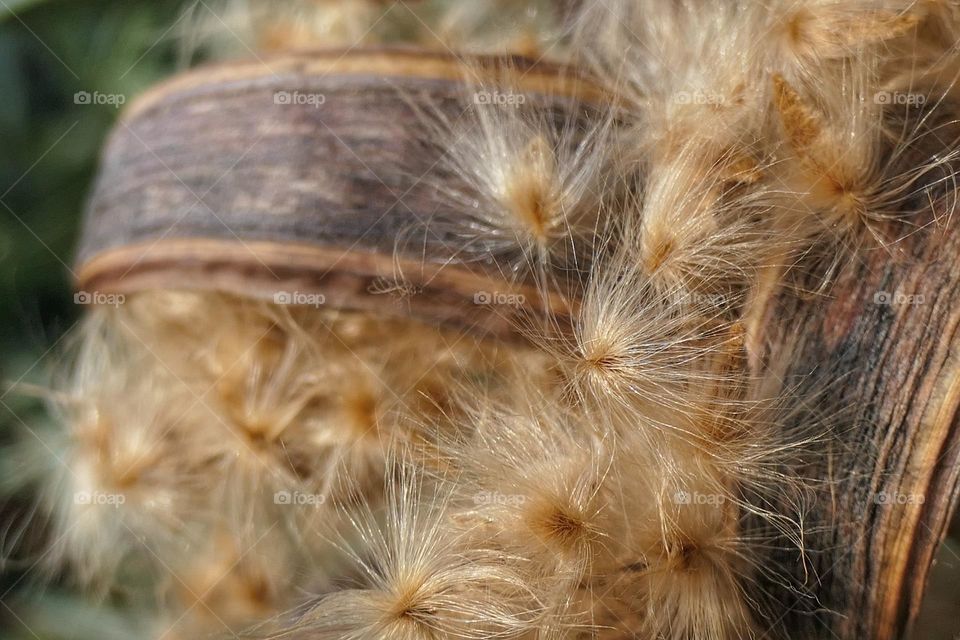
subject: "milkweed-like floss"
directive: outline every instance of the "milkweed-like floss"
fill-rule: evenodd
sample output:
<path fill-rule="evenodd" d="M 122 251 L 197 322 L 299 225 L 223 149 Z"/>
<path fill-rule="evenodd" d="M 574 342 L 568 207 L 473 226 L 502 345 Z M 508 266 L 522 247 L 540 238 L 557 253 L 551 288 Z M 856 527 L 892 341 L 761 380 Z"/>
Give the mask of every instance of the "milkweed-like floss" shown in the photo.
<path fill-rule="evenodd" d="M 960 7 L 954 0 L 661 0 L 505 1 L 245 0 L 218 6 L 217 21 L 191 16 L 182 40 L 219 58 L 154 86 L 127 107 L 106 146 L 87 212 L 77 260 L 78 291 L 118 302 L 90 306 L 45 395 L 60 427 L 46 439 L 25 441 L 12 491 L 32 489 L 51 544 L 41 563 L 48 575 L 69 574 L 89 597 L 129 597 L 149 638 L 254 637 L 306 640 L 898 638 L 916 617 L 927 571 L 958 487 L 957 389 L 955 233 Z"/>

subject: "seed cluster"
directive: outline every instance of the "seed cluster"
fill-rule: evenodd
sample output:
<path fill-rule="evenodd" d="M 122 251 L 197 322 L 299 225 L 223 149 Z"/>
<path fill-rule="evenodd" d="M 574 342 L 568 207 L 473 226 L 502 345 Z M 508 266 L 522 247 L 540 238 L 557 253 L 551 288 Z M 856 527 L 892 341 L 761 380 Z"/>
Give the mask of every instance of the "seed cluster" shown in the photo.
<path fill-rule="evenodd" d="M 389 8 L 397 29 L 419 45 L 560 58 L 601 86 L 610 98 L 602 109 L 586 105 L 574 123 L 538 100 L 473 100 L 461 120 L 440 119 L 428 104 L 419 113 L 433 144 L 443 145 L 444 159 L 423 180 L 436 186 L 439 210 L 420 232 L 442 238 L 453 259 L 491 262 L 506 279 L 538 285 L 577 302 L 572 328 L 531 319 L 517 327 L 526 342 L 506 344 L 417 323 L 323 309 L 288 307 L 218 294 L 157 290 L 131 295 L 125 306 L 93 310 L 84 323 L 69 381 L 49 396 L 65 428 L 42 445 L 57 458 L 21 480 L 36 483 L 52 530 L 51 571 L 66 566 L 93 592 L 114 593 L 133 569 L 145 567 L 164 604 L 155 609 L 157 637 L 195 637 L 252 628 L 267 636 L 310 639 L 625 638 L 720 640 L 770 635 L 754 584 L 778 573 L 755 552 L 775 540 L 804 554 L 804 480 L 789 462 L 826 431 L 826 424 L 788 430 L 795 399 L 766 355 L 764 306 L 778 291 L 814 280 L 827 289 L 837 264 L 867 250 L 896 251 L 892 222 L 909 227 L 912 203 L 948 197 L 956 144 L 905 165 L 906 150 L 950 130 L 940 124 L 954 119 L 960 8 L 946 0 L 779 1 L 617 0 L 575 3 L 567 12 L 533 1 L 503 30 L 503 2 L 485 1 Z M 396 42 L 377 1 L 297 2 L 272 15 L 252 0 L 240 11 L 264 49 L 314 42 Z M 509 74 L 480 81 L 465 62 L 466 95 L 522 96 Z M 443 202 L 475 202 L 472 217 L 444 216 Z M 451 193 L 442 179 L 452 171 L 471 191 Z"/>

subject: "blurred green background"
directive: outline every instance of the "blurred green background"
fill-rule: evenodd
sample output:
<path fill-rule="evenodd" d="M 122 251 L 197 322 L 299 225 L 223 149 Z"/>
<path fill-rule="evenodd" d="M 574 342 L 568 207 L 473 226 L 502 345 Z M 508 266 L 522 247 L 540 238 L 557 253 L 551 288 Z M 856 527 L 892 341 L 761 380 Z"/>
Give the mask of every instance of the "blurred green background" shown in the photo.
<path fill-rule="evenodd" d="M 0 0 L 0 301 L 0 378 L 4 383 L 0 398 L 0 446 L 46 420 L 40 402 L 9 389 L 10 382 L 44 384 L 55 361 L 58 346 L 83 309 L 72 302 L 70 269 L 81 212 L 96 169 L 99 148 L 120 110 L 113 104 L 77 99 L 77 95 L 121 96 L 126 103 L 147 86 L 196 60 L 186 59 L 180 36 L 186 24 L 199 13 L 214 11 L 211 5 L 192 0 Z M 3 562 L 0 574 L 0 639 L 130 639 L 140 635 L 117 603 L 85 604 L 58 581 L 39 587 L 30 572 L 40 534 L 32 531 L 14 546 L 13 537 L 0 529 Z M 917 637 L 932 640 L 956 638 L 960 626 L 956 580 L 960 573 L 960 547 L 952 540 L 940 555 Z M 3 505 L 2 527 L 30 509 L 30 496 Z M 0 475 L 8 463 L 0 455 Z"/>
<path fill-rule="evenodd" d="M 79 317 L 82 307 L 73 304 L 70 267 L 84 201 L 95 174 L 99 150 L 120 109 L 110 102 L 128 101 L 146 87 L 189 63 L 181 54 L 180 36 L 189 13 L 210 10 L 201 2 L 177 0 L 0 0 L 0 301 L 0 395 L 0 446 L 47 420 L 40 402 L 10 388 L 11 383 L 46 383 L 62 339 Z M 0 639 L 128 639 L 140 636 L 107 602 L 97 608 L 73 597 L 59 579 L 42 586 L 30 567 L 39 555 L 40 531 L 31 531 L 19 538 L 6 528 L 10 522 L 22 522 L 31 505 L 31 496 L 4 503 L 0 534 L 3 563 L 0 575 Z M 119 96 L 97 104 L 96 97 L 85 103 L 84 95 Z M 12 461 L 0 458 L 0 475 Z"/>

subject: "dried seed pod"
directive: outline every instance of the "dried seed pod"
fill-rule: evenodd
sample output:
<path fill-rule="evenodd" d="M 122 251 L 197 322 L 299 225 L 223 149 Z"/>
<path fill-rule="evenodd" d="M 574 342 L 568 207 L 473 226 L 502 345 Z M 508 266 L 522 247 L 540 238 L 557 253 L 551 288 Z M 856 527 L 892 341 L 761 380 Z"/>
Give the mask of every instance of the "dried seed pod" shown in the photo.
<path fill-rule="evenodd" d="M 602 606 L 625 610 L 632 635 L 723 640 L 758 635 L 766 598 L 809 594 L 820 608 L 805 623 L 801 604 L 786 613 L 797 627 L 825 625 L 842 637 L 897 637 L 915 610 L 923 574 L 907 576 L 911 561 L 927 566 L 957 483 L 953 345 L 939 346 L 912 321 L 919 316 L 945 336 L 955 329 L 950 307 L 956 278 L 937 258 L 952 253 L 952 239 L 904 233 L 951 217 L 945 190 L 950 146 L 928 139 L 904 182 L 889 188 L 913 135 L 891 138 L 886 109 L 862 100 L 898 73 L 889 60 L 840 60 L 846 36 L 866 55 L 889 41 L 904 50 L 907 28 L 930 34 L 926 44 L 957 61 L 940 43 L 952 15 L 928 3 L 920 13 L 876 10 L 855 35 L 818 1 L 792 20 L 795 68 L 785 68 L 782 46 L 754 46 L 755 35 L 783 16 L 756 7 L 667 0 L 622 1 L 604 19 L 585 6 L 577 25 L 578 56 L 606 78 L 605 86 L 574 70 L 532 62 L 393 50 L 361 50 L 276 56 L 260 64 L 223 65 L 181 76 L 133 105 L 107 147 L 78 258 L 81 289 L 130 294 L 130 309 L 104 310 L 117 334 L 162 347 L 156 363 L 195 392 L 203 419 L 183 434 L 183 459 L 218 491 L 200 509 L 184 510 L 206 535 L 224 525 L 242 549 L 278 522 L 285 534 L 277 549 L 297 557 L 327 553 L 311 526 L 352 516 L 356 535 L 308 568 L 352 564 L 365 583 L 345 590 L 345 576 L 324 579 L 324 596 L 287 632 L 305 637 L 563 637 L 604 632 Z M 839 227 L 846 233 L 880 229 L 901 238 L 912 262 L 886 263 L 854 243 L 842 243 L 845 259 L 790 274 L 810 290 L 831 292 L 828 302 L 801 297 L 783 274 L 830 249 L 818 229 Z M 915 294 L 930 273 L 940 285 L 928 306 L 911 315 L 868 294 L 892 282 Z M 819 101 L 809 98 L 808 71 L 854 71 Z M 299 492 L 323 498 L 319 517 L 291 517 L 286 502 Z M 509 87 L 525 104 L 475 106 L 477 89 Z M 879 202 L 920 201 L 913 217 L 876 215 Z M 926 49 L 918 52 L 927 86 L 948 96 L 953 83 L 935 80 Z M 827 418 L 846 410 L 856 418 L 847 429 L 826 430 Z M 854 380 L 811 383 L 822 364 Z M 892 493 L 924 496 L 914 509 L 878 498 Z M 633 52 L 678 42 L 662 61 Z M 401 445 L 416 453 L 401 463 L 386 453 Z M 810 441 L 827 443 L 825 460 L 809 453 Z M 927 111 L 955 121 L 953 104 Z M 808 513 L 797 495 L 822 497 Z M 827 221 L 811 232 L 811 211 Z"/>
<path fill-rule="evenodd" d="M 286 55 L 261 64 L 235 64 L 194 72 L 151 91 L 130 108 L 107 147 L 99 179 L 92 198 L 78 261 L 81 289 L 128 292 L 145 288 L 201 287 L 285 302 L 388 312 L 395 310 L 382 293 L 385 279 L 418 291 L 404 302 L 417 316 L 503 334 L 512 331 L 511 319 L 527 308 L 563 315 L 574 302 L 541 289 L 535 281 L 505 282 L 497 266 L 468 259 L 452 259 L 440 250 L 446 240 L 433 230 L 438 182 L 449 192 L 476 193 L 476 185 L 459 183 L 463 176 L 438 173 L 443 148 L 430 145 L 430 132 L 410 107 L 410 100 L 438 109 L 452 120 L 475 98 L 463 88 L 464 78 L 487 77 L 494 86 L 508 78 L 533 109 L 567 114 L 568 126 L 581 127 L 583 117 L 573 110 L 582 103 L 603 103 L 605 94 L 586 79 L 558 67 L 516 61 L 480 60 L 466 67 L 451 56 L 406 51 L 358 50 L 346 54 Z M 471 200 L 445 201 L 445 218 L 476 216 Z M 513 202 L 528 203 L 531 195 L 514 191 Z M 541 172 L 549 168 L 549 155 L 541 156 Z M 518 304 L 497 304 L 507 295 Z M 570 231 L 556 228 L 550 236 Z"/>

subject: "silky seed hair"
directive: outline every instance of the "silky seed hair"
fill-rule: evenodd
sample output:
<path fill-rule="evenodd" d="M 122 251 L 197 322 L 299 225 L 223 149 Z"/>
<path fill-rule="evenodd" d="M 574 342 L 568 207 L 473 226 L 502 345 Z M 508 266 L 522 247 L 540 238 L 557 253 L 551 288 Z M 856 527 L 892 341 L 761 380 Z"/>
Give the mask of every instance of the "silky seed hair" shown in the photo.
<path fill-rule="evenodd" d="M 454 262 L 494 269 L 509 282 L 533 281 L 541 287 L 564 294 L 575 292 L 610 235 L 609 228 L 627 185 L 615 169 L 618 141 L 617 111 L 602 103 L 609 98 L 591 80 L 572 71 L 562 79 L 565 94 L 527 95 L 520 83 L 527 73 L 506 61 L 502 67 L 493 71 L 469 64 L 464 74 L 463 95 L 466 108 L 454 118 L 444 114 L 439 105 L 419 106 L 415 96 L 404 96 L 424 130 L 424 139 L 434 141 L 441 158 L 433 170 L 418 178 L 437 192 L 437 212 L 406 231 L 398 242 L 398 249 L 408 244 L 427 245 Z M 450 174 L 457 176 L 460 188 L 451 187 Z M 564 105 L 572 99 L 575 103 L 571 109 Z"/>
<path fill-rule="evenodd" d="M 410 468 L 411 457 L 402 456 L 385 482 L 385 510 L 379 517 L 364 502 L 351 508 L 349 517 L 360 543 L 342 549 L 362 569 L 359 583 L 322 597 L 298 622 L 288 637 L 303 638 L 393 638 L 414 640 L 441 637 L 474 638 L 520 637 L 532 630 L 540 605 L 535 594 L 499 550 L 467 541 L 470 532 L 450 526 L 451 486 L 432 487 L 416 467 Z"/>
<path fill-rule="evenodd" d="M 247 0 L 229 3 L 226 22 L 255 51 L 397 43 L 461 52 L 523 55 L 571 62 L 570 85 L 590 85 L 593 96 L 566 112 L 555 107 L 560 96 L 527 94 L 507 59 L 499 76 L 465 63 L 463 117 L 453 119 L 413 94 L 397 95 L 417 111 L 425 146 L 439 146 L 442 160 L 423 179 L 439 196 L 436 215 L 398 236 L 398 254 L 414 243 L 440 242 L 447 259 L 577 299 L 569 324 L 523 322 L 511 342 L 359 313 L 285 306 L 222 294 L 159 290 L 139 292 L 118 308 L 95 309 L 84 321 L 66 381 L 45 392 L 63 429 L 52 441 L 24 447 L 29 462 L 9 484 L 37 487 L 37 515 L 50 529 L 49 573 L 65 568 L 94 594 L 124 589 L 128 567 L 147 562 L 164 605 L 145 609 L 163 638 L 256 631 L 261 637 L 435 640 L 450 638 L 724 640 L 767 636 L 765 583 L 789 584 L 793 568 L 764 562 L 768 549 L 785 546 L 805 567 L 808 496 L 819 481 L 801 476 L 808 450 L 830 440 L 834 423 L 805 409 L 815 400 L 784 379 L 790 349 L 770 355 L 764 311 L 783 287 L 827 292 L 839 263 L 899 248 L 889 223 L 943 224 L 912 218 L 934 201 L 953 211 L 960 8 L 947 0 L 774 1 L 612 0 L 603 3 L 299 1 L 283 5 Z M 199 14 L 184 42 L 225 54 L 223 29 Z M 374 285 L 375 291 L 417 296 L 399 273 Z M 454 174 L 467 190 L 452 189 L 444 177 Z M 790 585 L 803 598 L 816 589 Z"/>
<path fill-rule="evenodd" d="M 23 440 L 14 455 L 26 462 L 9 480 L 13 485 L 28 484 L 38 492 L 37 517 L 49 523 L 50 549 L 36 560 L 53 576 L 66 569 L 85 589 L 99 597 L 107 595 L 136 551 L 136 537 L 150 536 L 158 553 L 175 555 L 183 549 L 182 533 L 192 525 L 183 513 L 199 505 L 193 500 L 203 480 L 177 454 L 187 432 L 196 426 L 195 416 L 182 409 L 186 404 L 163 371 L 144 371 L 150 355 L 111 329 L 108 313 L 93 311 L 81 333 L 74 336 L 73 373 L 58 390 L 42 393 L 51 405 L 51 412 L 63 424 L 69 425 L 71 430 Z M 170 393 L 162 399 L 150 390 L 165 387 Z M 129 375 L 128 366 L 145 372 L 136 378 Z M 140 564 L 156 565 L 156 558 L 140 558 Z"/>
<path fill-rule="evenodd" d="M 317 314 L 225 296 L 161 290 L 130 296 L 126 305 L 92 312 L 79 336 L 71 374 L 60 389 L 47 393 L 66 431 L 45 441 L 26 440 L 20 447 L 28 460 L 11 480 L 11 491 L 38 484 L 37 520 L 50 523 L 52 546 L 41 558 L 52 576 L 66 569 L 92 594 L 107 595 L 127 588 L 125 577 L 138 567 L 148 566 L 165 603 L 157 624 L 171 623 L 183 637 L 241 629 L 285 611 L 307 587 L 333 580 L 327 569 L 347 573 L 336 546 L 316 531 L 350 530 L 342 509 L 360 500 L 371 510 L 383 502 L 382 484 L 394 466 L 385 457 L 391 442 L 399 441 L 429 452 L 431 441 L 417 427 L 431 415 L 438 430 L 456 414 L 445 395 L 461 384 L 456 379 L 483 380 L 489 393 L 498 393 L 500 372 L 516 369 L 517 354 L 406 322 L 385 321 L 336 312 Z M 383 321 L 391 327 L 392 348 L 374 348 L 368 337 L 384 330 Z M 208 547 L 211 537 L 217 541 L 217 553 Z M 205 580 L 218 586 L 208 595 Z"/>

